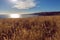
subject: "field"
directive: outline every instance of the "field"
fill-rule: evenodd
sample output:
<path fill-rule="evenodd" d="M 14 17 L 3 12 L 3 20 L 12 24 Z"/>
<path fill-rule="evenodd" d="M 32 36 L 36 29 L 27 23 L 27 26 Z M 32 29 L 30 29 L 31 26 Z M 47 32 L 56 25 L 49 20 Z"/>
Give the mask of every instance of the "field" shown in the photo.
<path fill-rule="evenodd" d="M 60 40 L 60 16 L 56 16 L 58 15 L 54 16 L 41 16 L 28 18 L 20 18 L 12 19 L 14 18 L 10 19 L 0 19 L 0 40 Z"/>

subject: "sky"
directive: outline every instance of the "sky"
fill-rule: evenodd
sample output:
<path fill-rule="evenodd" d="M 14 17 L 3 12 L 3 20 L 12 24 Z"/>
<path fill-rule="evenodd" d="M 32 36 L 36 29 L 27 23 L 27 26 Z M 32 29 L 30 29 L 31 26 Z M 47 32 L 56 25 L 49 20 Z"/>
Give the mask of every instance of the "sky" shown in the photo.
<path fill-rule="evenodd" d="M 47 12 L 56 11 L 60 11 L 60 0 L 0 0 L 0 13 L 29 13 L 42 12 Z"/>

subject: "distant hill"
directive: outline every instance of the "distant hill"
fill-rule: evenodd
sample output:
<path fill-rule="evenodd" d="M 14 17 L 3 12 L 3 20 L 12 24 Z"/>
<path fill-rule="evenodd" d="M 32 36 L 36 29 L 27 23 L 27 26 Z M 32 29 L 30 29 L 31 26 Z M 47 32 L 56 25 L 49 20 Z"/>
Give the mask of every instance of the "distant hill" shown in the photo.
<path fill-rule="evenodd" d="M 31 17 L 42 16 L 49 16 L 60 15 L 60 12 L 39 12 L 37 13 L 26 14 L 18 14 L 22 17 L 19 18 L 24 18 Z M 7 15 L 0 15 L 0 18 L 9 18 L 11 16 Z"/>
<path fill-rule="evenodd" d="M 34 15 L 43 16 L 47 16 L 51 15 L 49 16 L 54 15 L 60 15 L 60 12 L 42 12 L 38 13 L 34 13 L 29 15 Z"/>

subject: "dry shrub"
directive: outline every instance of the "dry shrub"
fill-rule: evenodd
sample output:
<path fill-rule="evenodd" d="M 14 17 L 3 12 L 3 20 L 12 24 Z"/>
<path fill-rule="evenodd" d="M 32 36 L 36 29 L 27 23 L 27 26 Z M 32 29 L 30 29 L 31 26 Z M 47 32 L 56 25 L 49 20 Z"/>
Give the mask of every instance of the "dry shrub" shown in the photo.
<path fill-rule="evenodd" d="M 19 19 L 19 20 L 16 19 L 16 20 L 11 21 L 10 19 L 8 20 L 8 19 L 6 19 L 7 21 L 3 21 L 1 22 L 2 25 L 0 25 L 1 27 L 0 27 L 1 29 L 0 29 L 0 40 L 54 40 L 55 34 L 56 33 L 58 28 L 57 28 L 57 25 L 55 21 L 52 20 L 51 22 L 50 20 L 44 20 L 44 21 L 41 21 L 36 19 L 32 21 L 32 20 L 27 20 L 26 19 L 24 20 L 24 19 L 22 19 L 23 20 Z M 21 20 L 21 21 L 20 20 Z M 3 23 L 3 24 L 2 23 Z M 4 26 L 4 27 L 3 27 Z"/>

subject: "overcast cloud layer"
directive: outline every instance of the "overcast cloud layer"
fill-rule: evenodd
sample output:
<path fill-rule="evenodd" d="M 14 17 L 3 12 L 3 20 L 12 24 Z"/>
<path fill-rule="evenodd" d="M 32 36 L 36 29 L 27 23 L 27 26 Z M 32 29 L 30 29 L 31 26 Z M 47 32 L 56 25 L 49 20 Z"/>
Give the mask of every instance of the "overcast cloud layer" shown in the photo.
<path fill-rule="evenodd" d="M 29 9 L 35 7 L 36 7 L 36 3 L 34 1 L 36 0 L 18 0 L 17 3 L 16 1 L 13 7 L 13 8 L 22 9 Z"/>

